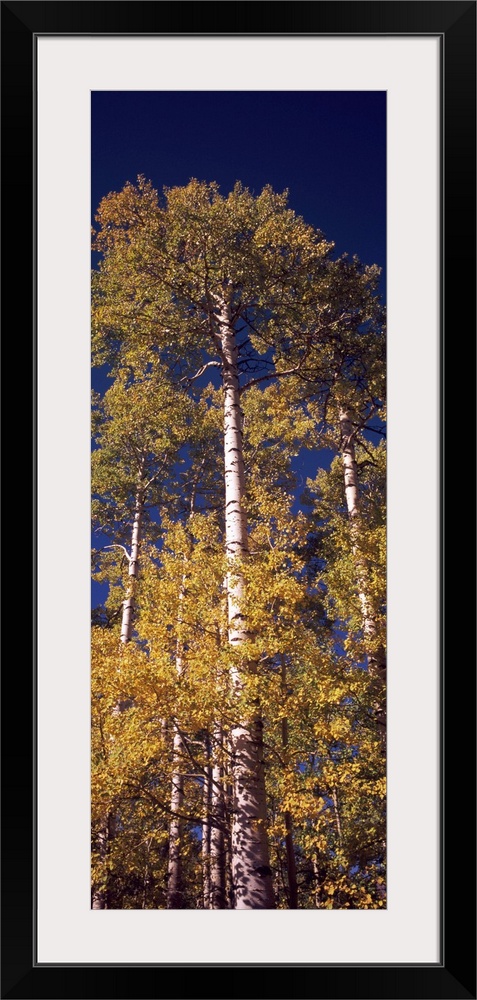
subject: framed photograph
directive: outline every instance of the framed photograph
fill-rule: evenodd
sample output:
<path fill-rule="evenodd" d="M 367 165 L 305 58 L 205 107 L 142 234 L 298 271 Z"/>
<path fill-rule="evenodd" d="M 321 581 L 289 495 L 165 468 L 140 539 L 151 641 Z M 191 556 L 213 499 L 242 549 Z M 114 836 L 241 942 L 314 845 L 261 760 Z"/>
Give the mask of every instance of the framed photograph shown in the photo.
<path fill-rule="evenodd" d="M 33 381 L 24 378 L 17 351 L 4 370 L 22 374 L 20 414 L 33 405 L 33 665 L 19 635 L 20 665 L 10 670 L 11 653 L 4 657 L 2 997 L 236 997 L 475 998 L 475 652 L 467 634 L 474 615 L 473 590 L 465 571 L 476 519 L 465 514 L 475 475 L 474 457 L 469 461 L 469 400 L 475 399 L 475 2 L 358 3 L 201 5 L 2 2 L 4 273 L 4 353 L 15 343 L 31 273 L 32 337 L 28 318 L 21 324 Z M 275 893 L 277 907 L 168 903 L 143 884 L 141 905 L 134 876 L 109 907 L 100 875 L 91 895 L 90 549 L 91 205 L 138 176 L 155 179 L 153 157 L 161 157 L 160 182 L 169 188 L 189 181 L 185 140 L 198 144 L 209 183 L 221 178 L 258 185 L 247 161 L 264 162 L 274 184 L 290 185 L 290 205 L 305 217 L 307 204 L 320 206 L 319 226 L 337 249 L 384 268 L 380 290 L 387 303 L 388 464 L 387 481 L 387 830 L 382 836 L 387 867 L 387 904 L 382 905 L 381 855 L 361 887 L 338 879 L 342 833 L 337 796 L 323 800 L 333 817 L 334 878 L 304 865 L 296 902 L 289 869 Z M 19 560 L 12 529 L 5 540 L 18 594 L 24 590 L 24 560 Z M 246 383 L 271 376 L 244 354 Z M 351 247 L 342 243 L 350 229 L 329 206 L 356 218 Z M 319 159 L 331 156 L 332 142 L 339 144 L 343 173 Z M 444 448 L 444 437 L 464 441 L 464 460 Z M 375 443 L 364 436 L 362 459 L 376 466 Z M 25 452 L 7 419 L 9 443 L 16 442 L 15 470 Z M 188 386 L 203 372 L 201 356 L 199 368 L 179 372 Z M 144 161 L 125 157 L 126 133 Z M 125 269 L 122 310 L 132 301 Z M 360 636 L 370 634 L 369 613 L 364 610 Z M 101 224 L 106 239 L 116 207 Z M 29 516 L 21 515 L 21 535 L 27 536 Z M 362 855 L 348 869 L 358 876 Z M 23 291 L 11 294 L 20 273 Z M 321 198 L 309 197 L 315 181 Z M 192 853 L 199 842 L 192 828 Z"/>

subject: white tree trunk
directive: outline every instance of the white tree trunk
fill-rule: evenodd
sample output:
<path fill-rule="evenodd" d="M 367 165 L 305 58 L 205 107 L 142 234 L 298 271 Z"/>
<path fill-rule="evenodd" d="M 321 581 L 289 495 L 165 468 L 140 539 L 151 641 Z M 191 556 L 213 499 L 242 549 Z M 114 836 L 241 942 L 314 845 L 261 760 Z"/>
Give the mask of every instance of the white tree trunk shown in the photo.
<path fill-rule="evenodd" d="M 181 847 L 182 835 L 182 820 L 181 816 L 184 796 L 184 783 L 183 776 L 178 770 L 174 770 L 172 777 L 171 802 L 171 819 L 169 829 L 168 880 L 167 887 L 167 909 L 182 909 L 184 904 L 183 893 Z M 180 734 L 176 729 L 174 733 L 173 746 L 173 759 L 175 767 L 180 759 L 182 750 L 182 739 Z"/>
<path fill-rule="evenodd" d="M 231 909 L 235 909 L 235 899 L 232 869 L 232 842 L 231 838 L 232 822 L 233 796 L 233 783 L 231 763 L 231 750 L 230 739 L 224 736 L 224 744 L 226 748 L 226 753 L 224 757 L 224 797 L 225 819 L 225 830 L 226 830 L 224 846 L 225 881 L 226 891 L 226 908 Z"/>
<path fill-rule="evenodd" d="M 254 717 L 237 723 L 231 730 L 231 742 L 233 757 L 234 791 L 232 840 L 232 862 L 236 909 L 274 909 L 274 902 L 266 827 L 266 804 L 263 755 L 262 724 L 258 711 Z M 251 637 L 240 610 L 244 594 L 244 579 L 239 567 L 248 555 L 247 516 L 242 508 L 245 490 L 242 438 L 242 418 L 239 393 L 238 351 L 228 302 L 221 300 L 218 317 L 223 371 L 224 409 L 225 509 L 226 554 L 231 565 L 227 578 L 228 602 L 229 644 L 237 650 Z M 256 666 L 250 662 L 244 662 L 239 670 L 234 666 L 232 677 L 233 684 L 238 694 L 242 686 L 242 673 L 253 672 Z"/>
<path fill-rule="evenodd" d="M 338 802 L 337 789 L 333 787 L 332 794 L 333 808 L 335 819 L 338 837 L 339 845 L 341 849 L 342 843 L 342 836 L 340 816 Z"/>
<path fill-rule="evenodd" d="M 135 584 L 138 576 L 139 566 L 139 554 L 141 535 L 142 520 L 144 507 L 144 490 L 139 486 L 136 496 L 134 517 L 131 540 L 131 552 L 129 558 L 129 569 L 128 571 L 129 583 L 127 595 L 123 605 L 120 639 L 122 643 L 126 643 L 130 641 L 132 635 L 133 615 L 134 614 Z"/>
<path fill-rule="evenodd" d="M 349 518 L 350 518 L 353 549 L 357 569 L 358 593 L 363 615 L 363 631 L 366 636 L 372 639 L 376 633 L 376 628 L 366 591 L 366 569 L 364 561 L 359 552 L 359 526 L 358 522 L 360 510 L 359 499 L 359 485 L 354 440 L 355 430 L 352 419 L 353 415 L 351 411 L 346 409 L 340 409 L 340 424 L 345 493 Z"/>
<path fill-rule="evenodd" d="M 144 500 L 144 491 L 141 486 L 142 466 L 138 478 L 139 483 L 135 501 L 135 509 L 131 540 L 131 552 L 128 557 L 129 567 L 128 573 L 129 581 L 127 596 L 123 603 L 120 640 L 124 644 L 131 640 L 134 605 L 134 590 L 139 568 L 139 553 Z M 99 851 L 100 857 L 106 857 L 108 850 L 108 842 L 111 836 L 110 823 L 110 817 L 106 816 L 99 838 Z M 93 892 L 92 909 L 105 909 L 107 906 L 104 892 Z M 111 713 L 116 716 L 133 705 L 132 699 L 118 700 Z"/>
<path fill-rule="evenodd" d="M 180 769 L 180 764 L 183 753 L 183 740 L 176 722 L 174 723 L 172 777 L 171 798 L 170 802 L 171 816 L 169 831 L 168 877 L 167 890 L 167 909 L 183 909 L 182 849 L 182 821 L 181 816 L 184 797 L 184 779 Z M 176 663 L 176 671 L 179 678 L 183 671 L 182 643 L 180 636 L 177 640 Z M 184 571 L 179 592 L 179 608 L 183 601 L 185 592 L 186 576 Z M 182 623 L 181 612 L 179 609 L 178 620 L 179 629 Z"/>
<path fill-rule="evenodd" d="M 211 835 L 210 824 L 211 802 L 211 780 L 212 770 L 209 763 L 210 753 L 210 740 L 208 736 L 205 741 L 206 757 L 207 762 L 204 773 L 204 777 L 202 797 L 202 811 L 203 815 L 202 824 L 202 840 L 201 847 L 202 869 L 203 899 L 203 905 L 204 909 L 210 909 L 210 861 Z"/>
<path fill-rule="evenodd" d="M 320 871 L 317 857 L 313 854 L 312 863 L 313 870 L 314 876 L 314 894 L 315 908 L 321 908 L 320 893 Z"/>
<path fill-rule="evenodd" d="M 108 817 L 106 816 L 99 831 L 97 839 L 98 847 L 98 852 L 101 863 L 101 868 L 105 867 L 108 851 Z M 92 910 L 102 910 L 107 908 L 107 896 L 105 888 L 93 888 L 92 903 Z"/>
<path fill-rule="evenodd" d="M 343 465 L 346 502 L 351 526 L 351 535 L 358 587 L 358 593 L 362 614 L 363 634 L 368 643 L 368 663 L 370 672 L 381 695 L 386 681 L 386 657 L 384 648 L 380 645 L 376 650 L 375 645 L 377 630 L 373 610 L 368 595 L 366 562 L 360 551 L 359 537 L 360 529 L 360 511 L 359 485 L 354 440 L 355 428 L 353 424 L 353 411 L 342 406 L 339 413 L 341 437 L 341 449 Z M 377 718 L 384 737 L 385 725 L 385 709 L 382 703 L 376 707 Z"/>
<path fill-rule="evenodd" d="M 221 764 L 222 738 L 222 730 L 218 723 L 214 728 L 214 755 L 215 759 L 211 777 L 211 813 L 210 842 L 210 909 L 226 909 L 225 849 L 224 827 L 225 823 L 225 808 L 224 779 L 223 768 Z"/>

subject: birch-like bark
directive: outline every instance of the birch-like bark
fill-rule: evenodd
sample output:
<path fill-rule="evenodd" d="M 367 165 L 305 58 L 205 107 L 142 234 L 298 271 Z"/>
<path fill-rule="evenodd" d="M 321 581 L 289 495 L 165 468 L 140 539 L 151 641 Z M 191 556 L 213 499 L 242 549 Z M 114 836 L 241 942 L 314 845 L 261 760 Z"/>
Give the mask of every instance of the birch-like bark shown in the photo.
<path fill-rule="evenodd" d="M 131 539 L 131 551 L 128 557 L 128 570 L 129 584 L 126 598 L 123 603 L 120 639 L 121 643 L 126 644 L 131 640 L 135 597 L 134 592 L 139 569 L 139 556 L 142 521 L 144 506 L 144 490 L 141 484 L 143 472 L 143 464 L 142 462 L 138 478 L 138 487 L 135 499 L 135 508 Z M 101 858 L 106 858 L 108 851 L 108 843 L 112 836 L 111 823 L 111 817 L 108 813 L 99 836 L 99 853 Z M 104 892 L 93 892 L 92 909 L 103 909 L 107 908 L 106 896 Z M 132 699 L 118 700 L 111 713 L 116 716 L 132 706 Z"/>
<path fill-rule="evenodd" d="M 168 880 L 167 887 L 167 909 L 182 909 L 184 900 L 183 892 L 181 846 L 182 836 L 182 821 L 181 816 L 184 797 L 184 782 L 182 774 L 176 769 L 172 776 L 172 784 L 170 805 L 171 811 L 171 818 L 169 830 Z M 173 743 L 173 757 L 175 767 L 181 756 L 182 748 L 182 739 L 180 734 L 175 728 Z"/>
<path fill-rule="evenodd" d="M 211 778 L 211 813 L 210 842 L 210 909 L 223 909 L 227 908 L 226 897 L 225 853 L 226 849 L 224 832 L 225 820 L 224 774 L 221 760 L 222 754 L 222 729 L 219 723 L 214 728 L 214 761 Z"/>
<path fill-rule="evenodd" d="M 123 605 L 120 640 L 123 644 L 130 641 L 132 634 L 135 597 L 135 586 L 138 575 L 139 567 L 139 555 L 141 536 L 142 521 L 144 508 L 144 489 L 139 485 L 135 500 L 135 509 L 131 540 L 131 550 L 129 558 L 129 567 L 128 571 L 129 583 L 126 599 L 124 600 Z M 142 469 L 139 477 L 142 478 Z"/>
<path fill-rule="evenodd" d="M 150 882 L 149 871 L 149 862 L 150 848 L 151 842 L 149 838 L 145 843 L 146 859 L 144 869 L 143 881 L 142 902 L 142 909 L 147 909 L 148 895 L 148 891 Z"/>
<path fill-rule="evenodd" d="M 181 818 L 184 796 L 184 778 L 179 768 L 183 750 L 182 738 L 178 726 L 174 722 L 174 730 L 172 754 L 173 765 L 170 807 L 171 813 L 169 832 L 168 878 L 167 887 L 167 909 L 183 909 L 183 889 L 181 848 L 182 834 L 182 822 Z M 183 671 L 182 644 L 179 637 L 177 641 L 176 664 L 176 672 L 179 677 Z M 179 596 L 179 602 L 183 602 L 185 583 L 185 573 L 182 578 Z M 179 611 L 179 627 L 181 623 L 181 617 Z"/>
<path fill-rule="evenodd" d="M 236 909 L 274 909 L 274 902 L 266 827 L 266 802 L 263 753 L 262 723 L 258 711 L 255 716 L 235 725 L 231 731 L 234 783 L 232 846 L 232 862 Z M 223 299 L 219 305 L 218 319 L 223 375 L 224 407 L 225 508 L 226 553 L 231 565 L 227 580 L 228 602 L 229 644 L 237 651 L 250 637 L 241 610 L 244 593 L 244 581 L 240 566 L 248 554 L 248 542 L 246 516 L 242 506 L 245 490 L 242 438 L 242 417 L 239 394 L 238 349 L 232 323 L 229 303 Z M 255 672 L 255 665 L 250 662 L 243 664 L 240 670 L 233 668 L 232 683 L 239 694 L 242 686 L 241 671 Z"/>
<path fill-rule="evenodd" d="M 211 784 L 212 770 L 209 763 L 210 757 L 210 740 L 207 735 L 205 742 L 206 758 L 207 763 L 205 769 L 202 796 L 202 839 L 201 848 L 202 870 L 203 898 L 203 909 L 210 909 L 210 860 L 211 838 L 210 820 L 211 808 Z"/>
<path fill-rule="evenodd" d="M 338 803 L 337 792 L 336 788 L 333 788 L 332 793 L 333 808 L 334 814 L 338 837 L 339 845 L 341 849 L 342 843 L 342 837 L 341 824 Z"/>
<path fill-rule="evenodd" d="M 367 580 L 367 570 L 364 558 L 360 553 L 359 538 L 360 524 L 359 526 L 360 510 L 359 485 L 354 441 L 355 429 L 353 422 L 353 413 L 349 408 L 341 407 L 339 413 L 341 440 L 341 451 L 343 464 L 345 492 L 348 514 L 350 519 L 353 554 L 355 562 L 358 587 L 358 594 L 361 607 L 364 640 L 368 643 L 368 659 L 369 671 L 375 682 L 380 703 L 376 707 L 376 715 L 384 739 L 385 731 L 385 708 L 382 703 L 383 691 L 386 681 L 386 654 L 383 646 L 375 647 L 377 627 L 368 593 Z"/>
<path fill-rule="evenodd" d="M 313 854 L 312 862 L 314 877 L 314 894 L 315 908 L 321 908 L 320 891 L 320 871 L 317 857 Z"/>
<path fill-rule="evenodd" d="M 180 769 L 180 762 L 183 755 L 183 741 L 178 726 L 174 722 L 173 752 L 172 750 L 173 764 L 171 798 L 171 818 L 169 830 L 169 847 L 167 897 L 167 909 L 179 909 L 184 907 L 184 892 L 182 866 L 182 822 L 181 818 L 184 796 L 184 779 Z M 184 570 L 179 591 L 178 625 L 180 630 L 183 623 L 180 609 L 185 596 L 187 560 L 187 555 L 184 555 Z M 183 644 L 179 633 L 176 646 L 176 672 L 179 678 L 182 674 L 184 668 L 183 659 Z M 197 479 L 193 486 L 190 504 L 190 516 L 194 514 Z"/>
<path fill-rule="evenodd" d="M 101 868 L 105 869 L 108 851 L 108 817 L 106 817 L 99 831 L 97 839 L 98 847 L 98 852 L 101 863 Z M 107 893 L 104 887 L 100 888 L 94 887 L 93 890 L 91 909 L 96 910 L 102 910 L 107 908 Z"/>
<path fill-rule="evenodd" d="M 224 848 L 225 848 L 225 875 L 226 897 L 226 908 L 231 909 L 235 909 L 235 900 L 232 867 L 232 840 L 231 836 L 232 824 L 233 794 L 233 785 L 231 775 L 231 769 L 230 765 L 231 755 L 230 741 L 224 737 L 227 748 L 227 754 L 224 759 L 224 792 L 225 814 L 225 828 L 226 830 Z"/>

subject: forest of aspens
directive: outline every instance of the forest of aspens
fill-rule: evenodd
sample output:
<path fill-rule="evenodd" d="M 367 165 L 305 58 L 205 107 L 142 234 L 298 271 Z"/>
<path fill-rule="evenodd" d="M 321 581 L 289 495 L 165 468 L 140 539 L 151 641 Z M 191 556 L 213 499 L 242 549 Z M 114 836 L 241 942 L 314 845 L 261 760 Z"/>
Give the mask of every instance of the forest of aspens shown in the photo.
<path fill-rule="evenodd" d="M 99 263 L 92 273 L 92 364 L 108 372 L 107 391 L 92 394 L 92 575 L 106 597 L 92 612 L 92 909 L 376 909 L 386 907 L 385 496 L 385 316 L 379 290 L 380 267 L 334 253 L 334 243 L 293 211 L 287 194 L 266 186 L 258 195 L 237 183 L 230 193 L 198 180 L 158 193 L 144 176 L 101 200 L 92 236 Z"/>

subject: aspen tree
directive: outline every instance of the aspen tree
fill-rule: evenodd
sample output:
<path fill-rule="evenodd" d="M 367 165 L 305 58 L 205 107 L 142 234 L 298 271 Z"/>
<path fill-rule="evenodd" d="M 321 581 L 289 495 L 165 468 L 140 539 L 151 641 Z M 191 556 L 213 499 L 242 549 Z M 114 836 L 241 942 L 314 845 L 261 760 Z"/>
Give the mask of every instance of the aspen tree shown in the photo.
<path fill-rule="evenodd" d="M 206 587 L 214 580 L 216 607 L 225 568 L 227 581 L 228 639 L 225 651 L 213 652 L 206 633 L 211 610 L 204 605 L 201 624 L 187 596 L 178 621 L 197 621 L 180 652 L 191 666 L 177 690 L 179 712 L 183 711 L 190 754 L 195 731 L 217 732 L 220 706 L 227 721 L 233 791 L 232 822 L 232 858 L 234 905 L 238 909 L 272 908 L 275 904 L 269 848 L 266 786 L 270 752 L 279 746 L 291 760 L 299 733 L 321 740 L 322 762 L 334 744 L 345 761 L 352 736 L 344 738 L 350 689 L 357 683 L 353 675 L 340 684 L 332 677 L 338 658 L 329 645 L 321 650 L 311 618 L 299 625 L 299 610 L 307 604 L 294 549 L 256 555 L 254 518 L 261 505 L 259 477 L 251 469 L 263 461 L 266 432 L 261 412 L 268 407 L 272 438 L 291 441 L 294 436 L 312 444 L 311 419 L 322 433 L 335 404 L 350 413 L 356 367 L 350 342 L 366 318 L 359 296 L 367 303 L 374 273 L 331 260 L 332 245 L 288 207 L 287 196 L 267 187 L 256 197 L 239 184 L 224 198 L 216 185 L 192 181 L 184 188 L 168 189 L 162 201 L 143 177 L 104 199 L 99 208 L 96 247 L 104 254 L 93 284 L 93 343 L 96 362 L 110 364 L 113 370 L 165 370 L 177 396 L 193 399 L 207 372 L 220 382 L 223 427 L 222 453 L 213 455 L 224 476 L 222 566 L 208 555 Z M 174 619 L 168 619 L 170 600 L 164 575 L 155 588 L 152 568 L 144 580 L 139 631 L 149 641 L 150 656 L 165 667 L 173 655 Z M 352 767 L 331 757 L 319 767 L 323 786 L 322 806 L 313 805 L 312 815 L 330 814 L 337 839 L 345 840 L 339 784 L 352 776 Z M 311 785 L 290 765 L 283 788 L 283 811 L 304 841 L 304 810 L 312 805 Z M 292 657 L 298 694 L 291 696 L 286 713 L 288 732 L 277 726 L 275 711 L 280 704 L 280 684 L 275 684 L 275 658 L 283 654 Z M 214 684 L 199 708 L 191 695 L 200 678 L 199 649 L 204 669 L 226 656 L 230 684 L 221 702 Z M 248 466 L 244 435 L 252 443 L 255 430 L 257 453 Z M 305 545 L 306 526 L 298 526 L 293 545 Z M 313 721 L 313 700 L 321 686 L 325 694 Z M 331 794 L 333 788 L 340 805 L 340 836 Z M 282 609 L 284 601 L 296 610 L 292 626 Z M 200 794 L 209 762 L 202 750 Z M 290 470 L 276 458 L 276 470 L 286 479 Z M 267 725 L 275 734 L 269 749 L 264 735 Z M 293 569 L 281 574 L 277 556 Z M 337 392 L 338 384 L 347 388 L 342 398 Z M 300 790 L 304 790 L 303 807 L 298 805 Z M 200 538 L 193 559 L 202 551 Z M 290 412 L 297 429 L 290 427 Z"/>

